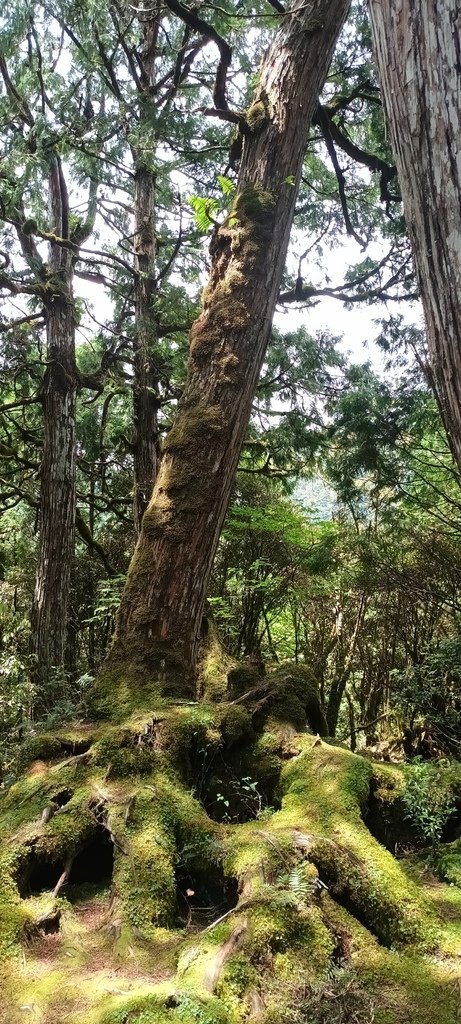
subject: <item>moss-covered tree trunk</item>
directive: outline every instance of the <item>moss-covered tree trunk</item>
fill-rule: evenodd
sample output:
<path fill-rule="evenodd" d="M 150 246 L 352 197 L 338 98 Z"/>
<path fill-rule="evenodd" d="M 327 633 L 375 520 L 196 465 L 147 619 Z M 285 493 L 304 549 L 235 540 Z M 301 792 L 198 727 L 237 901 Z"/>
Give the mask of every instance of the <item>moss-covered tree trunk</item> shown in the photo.
<path fill-rule="evenodd" d="M 245 120 L 241 163 L 235 199 L 226 221 L 216 229 L 210 246 L 211 270 L 200 316 L 191 330 L 187 380 L 174 423 L 166 441 L 161 467 L 130 567 L 118 617 L 117 632 L 109 664 L 124 672 L 128 665 L 149 674 L 165 668 L 171 681 L 177 666 L 177 692 L 191 693 L 209 575 L 230 496 L 234 476 L 269 335 L 285 259 L 309 125 L 339 31 L 349 7 L 349 0 L 297 0 L 283 17 L 273 43 L 262 62 L 257 92 Z"/>
<path fill-rule="evenodd" d="M 152 170 L 140 162 L 135 170 L 136 188 L 135 204 L 136 216 L 135 241 L 136 260 L 134 380 L 133 387 L 134 452 L 134 488 L 133 507 L 135 530 L 139 535 L 142 519 L 156 478 L 157 410 L 152 348 L 155 341 L 153 311 L 155 241 L 154 206 L 154 182 Z"/>
<path fill-rule="evenodd" d="M 376 56 L 386 112 L 424 308 L 433 379 L 439 406 L 454 456 L 461 469 L 461 295 L 459 285 L 461 277 L 461 107 L 460 103 L 461 77 L 460 47 L 461 17 L 458 0 L 395 0 L 391 3 L 380 0 L 369 0 Z"/>

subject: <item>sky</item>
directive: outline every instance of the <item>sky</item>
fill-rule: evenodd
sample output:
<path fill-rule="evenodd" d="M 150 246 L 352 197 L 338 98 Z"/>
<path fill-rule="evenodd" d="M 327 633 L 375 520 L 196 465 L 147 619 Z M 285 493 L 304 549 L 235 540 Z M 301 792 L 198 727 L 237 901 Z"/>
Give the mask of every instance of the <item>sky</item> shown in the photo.
<path fill-rule="evenodd" d="M 341 300 L 321 295 L 312 305 L 297 309 L 292 305 L 277 309 L 274 319 L 275 326 L 283 333 L 292 332 L 303 325 L 310 334 L 328 330 L 333 336 L 342 337 L 339 349 L 355 363 L 369 361 L 376 373 L 385 374 L 385 358 L 374 340 L 382 329 L 375 322 L 393 314 L 401 313 L 406 323 L 421 326 L 423 313 L 420 303 L 376 303 L 372 305 L 358 304 L 347 310 Z M 326 255 L 329 278 L 333 286 L 342 284 L 347 267 L 355 264 L 362 254 L 356 240 L 345 237 L 343 242 L 328 250 Z M 110 301 L 101 288 L 77 279 L 75 283 L 75 291 L 88 302 L 99 322 L 111 318 L 112 309 Z M 310 265 L 307 261 L 304 270 L 309 282 L 318 287 L 325 287 L 325 267 L 319 268 L 313 260 Z M 367 254 L 378 260 L 384 255 L 385 247 L 376 243 L 367 247 Z M 305 235 L 303 241 L 306 245 L 309 240 Z M 289 265 L 293 261 L 288 257 Z"/>
<path fill-rule="evenodd" d="M 303 325 L 310 334 L 327 330 L 334 336 L 342 336 L 341 351 L 350 357 L 351 361 L 359 363 L 369 361 L 376 373 L 385 374 L 385 359 L 375 340 L 381 329 L 375 322 L 393 314 L 401 314 L 406 324 L 415 324 L 421 328 L 423 316 L 422 307 L 419 302 L 383 303 L 376 302 L 372 305 L 358 304 L 347 310 L 341 300 L 321 295 L 315 304 L 299 310 L 289 306 L 277 310 L 274 320 L 275 326 L 282 332 L 288 332 Z M 354 265 L 363 254 L 356 240 L 345 237 L 343 242 L 328 251 L 328 274 L 333 286 L 343 283 L 345 273 L 349 266 Z M 324 268 L 320 269 L 313 264 L 306 264 L 305 271 L 310 283 L 319 287 L 325 287 Z M 367 247 L 367 255 L 378 260 L 382 258 L 385 252 L 384 246 L 376 243 Z"/>

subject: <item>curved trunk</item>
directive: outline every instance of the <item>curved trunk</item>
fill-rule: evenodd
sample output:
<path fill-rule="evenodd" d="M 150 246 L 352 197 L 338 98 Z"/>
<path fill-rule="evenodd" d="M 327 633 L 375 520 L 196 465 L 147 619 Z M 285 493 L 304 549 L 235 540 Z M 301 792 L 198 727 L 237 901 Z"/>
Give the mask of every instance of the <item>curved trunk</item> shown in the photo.
<path fill-rule="evenodd" d="M 376 57 L 385 107 L 424 308 L 434 387 L 453 454 L 461 469 L 461 296 L 459 286 L 461 275 L 461 111 L 460 105 L 461 77 L 460 43 L 461 15 L 458 0 L 395 0 L 392 4 L 369 0 Z"/>
<path fill-rule="evenodd" d="M 228 219 L 216 229 L 210 246 L 211 270 L 201 314 L 191 330 L 187 379 L 174 423 L 168 436 L 161 467 L 130 567 L 118 618 L 117 632 L 109 662 L 118 668 L 129 665 L 149 674 L 167 660 L 178 691 L 193 692 L 193 679 L 209 575 L 226 511 L 254 394 L 271 329 L 272 318 L 282 276 L 309 125 L 341 25 L 349 8 L 349 0 L 318 0 L 306 5 L 303 0 L 293 4 L 261 65 L 257 95 L 247 113 L 242 158 L 236 195 Z M 174 665 L 180 670 L 175 681 Z"/>

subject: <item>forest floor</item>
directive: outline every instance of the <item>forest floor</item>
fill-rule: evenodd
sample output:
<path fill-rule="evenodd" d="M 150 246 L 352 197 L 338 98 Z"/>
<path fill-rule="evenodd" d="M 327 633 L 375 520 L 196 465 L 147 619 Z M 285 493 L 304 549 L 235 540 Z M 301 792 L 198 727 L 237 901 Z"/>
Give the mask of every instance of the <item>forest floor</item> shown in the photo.
<path fill-rule="evenodd" d="M 59 931 L 38 935 L 23 944 L 20 962 L 16 965 L 18 988 L 21 994 L 19 1005 L 0 1007 L 0 1024 L 10 1024 L 17 1019 L 34 1024 L 67 1024 L 78 1021 L 85 1022 L 96 1012 L 102 1013 L 110 997 L 135 995 L 143 996 L 156 991 L 158 984 L 173 977 L 174 970 L 152 962 L 148 965 L 133 948 L 128 948 L 122 958 L 117 954 L 113 941 L 104 928 L 110 904 L 110 891 L 96 890 L 77 900 L 61 899 L 63 907 Z"/>
<path fill-rule="evenodd" d="M 442 851 L 453 875 L 451 885 L 423 851 L 413 853 L 401 800 L 403 771 L 398 766 L 378 764 L 317 738 L 301 727 L 271 719 L 255 730 L 255 716 L 232 704 L 175 704 L 162 700 L 155 711 L 85 730 L 35 737 L 21 776 L 0 801 L 0 1023 L 12 1024 L 244 1024 L 459 1024 L 461 1013 L 461 888 L 455 883 L 461 862 L 456 827 Z"/>
<path fill-rule="evenodd" d="M 21 1021 L 37 1024 L 83 1024 L 103 1016 L 108 1007 L 133 996 L 142 1003 L 151 995 L 155 997 L 166 982 L 168 989 L 174 989 L 175 969 L 138 947 L 127 947 L 122 958 L 105 928 L 111 895 L 106 889 L 69 904 L 62 914 L 60 932 L 41 935 L 23 945 L 22 954 L 15 966 L 18 999 L 15 1005 L 0 1005 L 0 1024 L 12 1024 Z M 313 1016 L 305 1016 L 306 1024 L 340 1024 L 437 1024 L 441 1021 L 456 1024 L 461 1017 L 461 891 L 439 881 L 431 871 L 412 861 L 408 869 L 411 876 L 418 875 L 421 889 L 444 924 L 440 934 L 443 949 L 431 955 L 383 951 L 365 928 L 354 924 L 354 937 L 344 955 L 342 962 L 317 991 L 312 1006 Z M 349 914 L 340 911 L 336 918 L 347 934 Z M 168 952 L 178 952 L 185 937 L 177 934 Z M 133 1015 L 133 1022 L 143 1019 Z"/>

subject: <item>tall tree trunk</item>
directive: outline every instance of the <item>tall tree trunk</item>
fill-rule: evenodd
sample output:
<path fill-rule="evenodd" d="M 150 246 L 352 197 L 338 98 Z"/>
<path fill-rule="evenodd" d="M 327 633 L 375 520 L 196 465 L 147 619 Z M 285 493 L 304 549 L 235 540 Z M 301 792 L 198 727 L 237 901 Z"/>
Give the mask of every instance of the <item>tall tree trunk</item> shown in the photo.
<path fill-rule="evenodd" d="M 135 225 L 134 240 L 135 262 L 135 322 L 133 412 L 135 437 L 134 442 L 134 491 L 133 508 L 135 531 L 139 534 L 143 516 L 154 486 L 157 468 L 157 398 L 158 382 L 156 378 L 155 350 L 156 344 L 156 325 L 154 308 L 156 243 L 155 232 L 155 181 L 153 165 L 154 153 L 152 149 L 132 148 L 135 167 Z M 155 5 L 151 4 L 141 19 L 141 40 L 142 72 L 140 80 L 142 119 L 149 121 L 149 139 L 152 134 L 152 127 L 155 122 L 154 102 L 151 91 L 155 80 L 155 64 L 158 29 L 158 19 Z"/>
<path fill-rule="evenodd" d="M 154 180 L 152 171 L 139 164 L 135 173 L 135 211 L 136 215 L 135 238 L 136 267 L 135 300 L 135 333 L 133 397 L 134 441 L 134 486 L 133 509 L 135 530 L 139 535 L 142 520 L 156 478 L 157 422 L 157 383 L 154 372 L 153 350 L 155 343 L 155 326 L 153 305 L 155 244 L 154 209 Z"/>
<path fill-rule="evenodd" d="M 395 0 L 391 3 L 380 0 L 369 0 L 376 57 L 387 118 L 424 307 L 434 386 L 452 451 L 461 470 L 461 220 L 461 39 L 461 13 L 458 0 Z"/>
<path fill-rule="evenodd" d="M 72 289 L 72 256 L 68 249 L 51 242 L 49 260 L 49 275 L 46 287 L 47 366 L 43 391 L 44 443 L 41 466 L 40 523 L 39 553 L 32 613 L 32 638 L 36 678 L 39 683 L 46 682 L 52 670 L 64 669 L 70 584 L 74 547 L 75 519 L 75 432 L 76 410 L 75 333 Z M 50 230 L 59 237 L 69 238 L 67 190 L 59 156 L 52 160 L 49 179 L 50 215 Z"/>
<path fill-rule="evenodd" d="M 280 29 L 261 66 L 258 91 L 248 113 L 236 196 L 227 220 L 216 229 L 210 246 L 211 274 L 203 298 L 202 312 L 191 331 L 187 380 L 173 426 L 168 435 L 156 486 L 144 518 L 119 611 L 116 636 L 108 664 L 121 672 L 128 665 L 147 675 L 167 669 L 168 683 L 178 693 L 193 693 L 193 680 L 209 575 L 228 504 L 237 464 L 269 336 L 285 260 L 310 120 L 329 65 L 335 42 L 349 6 L 349 0 L 296 0 L 289 13 L 282 17 Z"/>

